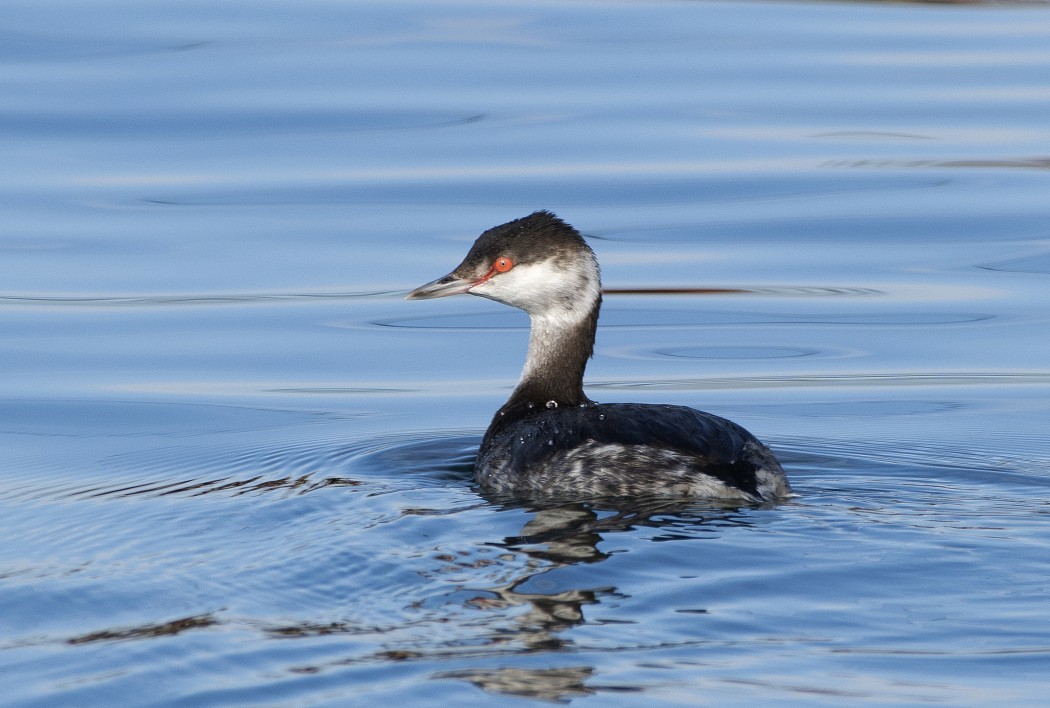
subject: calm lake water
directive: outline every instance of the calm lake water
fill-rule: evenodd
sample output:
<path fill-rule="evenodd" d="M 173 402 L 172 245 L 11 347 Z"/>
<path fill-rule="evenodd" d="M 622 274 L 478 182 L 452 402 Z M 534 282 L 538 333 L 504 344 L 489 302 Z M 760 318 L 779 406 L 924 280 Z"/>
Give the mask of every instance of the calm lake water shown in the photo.
<path fill-rule="evenodd" d="M 6 705 L 476 705 L 642 705 L 1045 704 L 1050 678 L 1050 6 L 688 2 L 78 2 L 11 0 L 0 28 L 0 673 Z M 544 207 L 585 232 L 603 266 L 607 294 L 587 390 L 596 400 L 685 403 L 736 419 L 772 446 L 783 460 L 799 497 L 772 509 L 639 504 L 533 509 L 487 501 L 469 479 L 474 451 L 489 418 L 515 384 L 526 346 L 526 316 L 477 297 L 406 303 L 405 291 L 452 269 L 481 230 Z"/>

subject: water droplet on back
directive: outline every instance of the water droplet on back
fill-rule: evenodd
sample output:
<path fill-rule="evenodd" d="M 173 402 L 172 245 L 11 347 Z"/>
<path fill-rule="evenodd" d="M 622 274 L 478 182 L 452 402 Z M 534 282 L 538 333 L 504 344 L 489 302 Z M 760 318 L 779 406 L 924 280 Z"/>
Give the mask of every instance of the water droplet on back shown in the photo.
<path fill-rule="evenodd" d="M 558 405 L 556 401 L 555 400 L 551 400 L 546 403 L 546 408 L 549 409 L 554 409 L 558 407 Z"/>

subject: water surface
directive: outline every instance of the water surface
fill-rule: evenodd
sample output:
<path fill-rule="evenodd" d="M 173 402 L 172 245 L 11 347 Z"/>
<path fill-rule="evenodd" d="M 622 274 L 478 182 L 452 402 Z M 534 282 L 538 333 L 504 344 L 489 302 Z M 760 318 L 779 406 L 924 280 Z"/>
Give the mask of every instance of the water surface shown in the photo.
<path fill-rule="evenodd" d="M 366 705 L 390 698 L 416 705 L 561 703 L 615 705 L 1042 704 L 1050 686 L 1050 496 L 1048 288 L 1050 284 L 1050 16 L 1045 6 L 660 2 L 192 3 L 150 6 L 119 1 L 8 3 L 0 36 L 0 210 L 0 673 L 11 705 Z M 734 418 L 771 445 L 783 461 L 799 497 L 773 509 L 645 502 L 536 508 L 484 498 L 470 481 L 473 453 L 490 416 L 514 386 L 525 348 L 526 316 L 473 297 L 405 303 L 404 292 L 454 267 L 480 230 L 544 207 L 583 230 L 602 263 L 607 292 L 587 391 L 597 400 L 683 403 Z"/>

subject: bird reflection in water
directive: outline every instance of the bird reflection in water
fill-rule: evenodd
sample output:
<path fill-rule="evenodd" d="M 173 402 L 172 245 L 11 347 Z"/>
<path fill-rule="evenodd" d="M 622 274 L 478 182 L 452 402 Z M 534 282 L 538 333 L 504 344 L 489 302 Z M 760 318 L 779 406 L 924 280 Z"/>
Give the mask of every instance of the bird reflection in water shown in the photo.
<path fill-rule="evenodd" d="M 550 593 L 536 592 L 546 584 L 541 576 L 569 566 L 601 562 L 610 556 L 597 547 L 604 539 L 602 534 L 628 531 L 638 527 L 688 527 L 689 533 L 668 533 L 666 540 L 712 532 L 710 525 L 747 525 L 747 521 L 733 509 L 658 498 L 650 503 L 631 502 L 628 510 L 613 505 L 578 503 L 536 509 L 534 516 L 524 525 L 520 534 L 495 545 L 528 558 L 525 572 L 512 580 L 468 601 L 467 605 L 484 610 L 504 610 L 517 606 L 526 608 L 511 627 L 502 627 L 487 638 L 491 645 L 517 645 L 514 654 L 564 652 L 574 650 L 572 639 L 562 636 L 567 629 L 586 623 L 584 608 L 608 598 L 625 597 L 614 587 L 566 588 Z M 637 692 L 643 689 L 637 686 L 594 683 L 594 666 L 576 664 L 567 666 L 533 668 L 517 666 L 494 668 L 467 668 L 433 674 L 433 678 L 464 680 L 487 692 L 557 702 L 601 692 Z"/>

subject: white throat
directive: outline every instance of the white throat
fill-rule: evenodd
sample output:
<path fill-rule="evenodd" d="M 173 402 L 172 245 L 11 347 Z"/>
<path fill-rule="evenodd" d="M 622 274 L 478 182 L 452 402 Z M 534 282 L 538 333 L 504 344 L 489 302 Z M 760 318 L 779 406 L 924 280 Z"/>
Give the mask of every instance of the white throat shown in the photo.
<path fill-rule="evenodd" d="M 518 386 L 519 391 L 526 388 L 526 384 L 539 382 L 552 383 L 559 390 L 571 385 L 575 395 L 582 390 L 582 377 L 586 362 L 593 350 L 596 318 L 601 292 L 599 271 L 589 251 L 588 258 L 567 264 L 554 259 L 517 268 L 505 274 L 514 278 L 501 278 L 494 292 L 484 294 L 524 310 L 530 315 L 530 333 L 528 351 Z"/>

